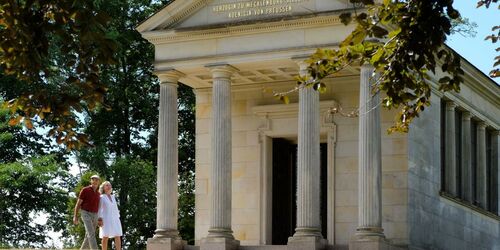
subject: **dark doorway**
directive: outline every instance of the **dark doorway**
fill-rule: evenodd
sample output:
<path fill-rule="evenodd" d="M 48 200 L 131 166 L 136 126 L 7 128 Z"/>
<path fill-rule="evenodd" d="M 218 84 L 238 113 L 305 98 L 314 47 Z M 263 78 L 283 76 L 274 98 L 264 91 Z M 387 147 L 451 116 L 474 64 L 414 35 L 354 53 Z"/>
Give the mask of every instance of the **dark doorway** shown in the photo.
<path fill-rule="evenodd" d="M 297 164 L 297 145 L 285 139 L 279 138 L 273 139 L 273 164 L 272 203 L 272 245 L 286 245 L 289 237 L 293 235 L 296 224 L 296 190 L 297 186 L 296 182 Z M 320 176 L 321 204 L 320 212 L 322 227 L 322 233 L 325 238 L 327 231 L 327 148 L 327 144 L 324 143 L 320 145 L 321 178 Z"/>

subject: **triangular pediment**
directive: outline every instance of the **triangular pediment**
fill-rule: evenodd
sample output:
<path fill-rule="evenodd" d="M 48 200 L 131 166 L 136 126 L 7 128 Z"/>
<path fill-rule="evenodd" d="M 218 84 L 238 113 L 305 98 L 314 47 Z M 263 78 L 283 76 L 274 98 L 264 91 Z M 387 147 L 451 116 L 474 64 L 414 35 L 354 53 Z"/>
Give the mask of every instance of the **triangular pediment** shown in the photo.
<path fill-rule="evenodd" d="M 140 32 L 179 29 L 189 29 L 204 28 L 229 24 L 261 22 L 263 20 L 273 20 L 283 18 L 293 18 L 299 16 L 323 13 L 352 8 L 351 4 L 344 0 L 175 0 L 142 23 L 136 28 Z"/>

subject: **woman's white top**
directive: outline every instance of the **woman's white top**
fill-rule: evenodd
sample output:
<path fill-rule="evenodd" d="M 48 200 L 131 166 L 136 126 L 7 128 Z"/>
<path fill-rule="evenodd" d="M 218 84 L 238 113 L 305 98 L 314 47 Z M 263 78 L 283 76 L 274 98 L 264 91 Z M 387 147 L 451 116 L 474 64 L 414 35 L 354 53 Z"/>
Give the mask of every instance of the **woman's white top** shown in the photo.
<path fill-rule="evenodd" d="M 120 219 L 120 215 L 115 197 L 115 196 L 111 194 L 109 198 L 107 194 L 101 194 L 100 199 L 98 217 L 103 219 L 103 225 L 99 231 L 99 238 L 107 237 L 111 237 L 122 236 L 122 229 Z"/>

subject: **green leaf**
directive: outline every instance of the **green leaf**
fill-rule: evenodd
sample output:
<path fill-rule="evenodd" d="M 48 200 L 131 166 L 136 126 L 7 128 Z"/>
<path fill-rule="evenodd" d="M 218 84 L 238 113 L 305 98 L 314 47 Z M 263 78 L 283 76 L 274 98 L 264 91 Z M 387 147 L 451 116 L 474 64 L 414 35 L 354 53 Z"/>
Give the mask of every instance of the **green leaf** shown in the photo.
<path fill-rule="evenodd" d="M 285 95 L 280 96 L 279 98 L 283 103 L 288 104 L 289 104 L 289 97 Z"/>
<path fill-rule="evenodd" d="M 388 35 L 389 39 L 390 38 L 394 37 L 401 33 L 401 27 L 399 27 L 395 29 L 390 31 Z"/>
<path fill-rule="evenodd" d="M 381 48 L 378 49 L 375 54 L 371 57 L 370 62 L 373 65 L 377 64 L 380 60 L 384 54 L 384 50 L 382 46 Z"/>
<path fill-rule="evenodd" d="M 365 30 L 355 30 L 352 34 L 352 39 L 350 43 L 350 45 L 358 44 L 362 42 L 366 37 L 367 34 Z"/>
<path fill-rule="evenodd" d="M 455 19 L 459 18 L 460 17 L 460 13 L 455 9 L 450 6 L 447 9 L 447 13 L 450 18 Z"/>
<path fill-rule="evenodd" d="M 326 93 L 327 89 L 325 84 L 321 82 L 317 85 L 319 85 L 318 87 L 318 91 L 321 95 L 322 94 Z"/>
<path fill-rule="evenodd" d="M 388 33 L 389 32 L 385 29 L 379 26 L 373 26 L 372 29 L 373 35 L 378 38 L 382 38 L 386 36 Z"/>

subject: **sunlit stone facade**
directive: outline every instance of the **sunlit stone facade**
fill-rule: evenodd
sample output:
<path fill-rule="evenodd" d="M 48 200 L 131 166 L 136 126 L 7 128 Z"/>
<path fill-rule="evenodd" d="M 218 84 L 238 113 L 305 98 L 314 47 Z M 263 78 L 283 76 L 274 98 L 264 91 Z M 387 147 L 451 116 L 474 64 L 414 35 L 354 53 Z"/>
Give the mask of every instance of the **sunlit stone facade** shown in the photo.
<path fill-rule="evenodd" d="M 285 104 L 272 95 L 277 92 L 285 92 L 296 87 L 295 75 L 305 74 L 304 60 L 318 48 L 333 48 L 354 28 L 340 23 L 338 15 L 352 6 L 344 1 L 321 0 L 175 0 L 136 28 L 155 46 L 155 68 L 161 82 L 160 119 L 159 152 L 157 232 L 148 242 L 148 249 L 259 249 L 272 244 L 274 249 L 500 249 L 500 220 L 498 209 L 498 164 L 500 116 L 500 87 L 467 62 L 462 61 L 466 76 L 461 93 L 440 93 L 433 82 L 432 106 L 414 121 L 408 134 L 386 134 L 387 128 L 392 125 L 397 111 L 380 108 L 380 97 L 372 95 L 370 84 L 376 79 L 370 65 L 351 66 L 326 79 L 327 92 L 320 94 L 309 88 L 289 93 L 290 104 Z M 196 95 L 196 193 L 195 246 L 187 246 L 177 231 L 174 212 L 177 207 L 175 191 L 177 142 L 172 134 L 177 132 L 175 104 L 177 81 L 192 87 Z"/>

